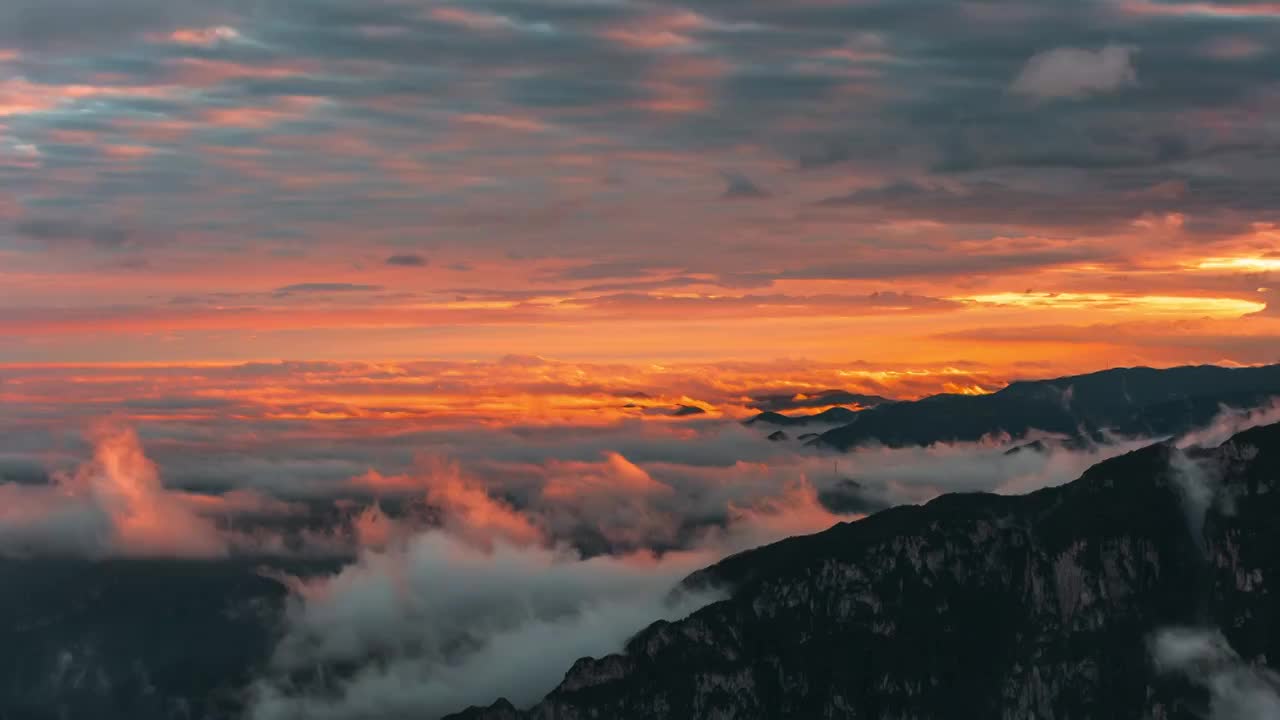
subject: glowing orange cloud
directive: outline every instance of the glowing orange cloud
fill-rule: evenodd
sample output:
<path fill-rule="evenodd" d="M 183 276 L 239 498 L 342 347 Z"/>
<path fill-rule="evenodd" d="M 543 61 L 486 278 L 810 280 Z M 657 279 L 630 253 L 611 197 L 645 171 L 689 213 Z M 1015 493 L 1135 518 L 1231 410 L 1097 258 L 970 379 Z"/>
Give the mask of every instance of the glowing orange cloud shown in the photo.
<path fill-rule="evenodd" d="M 644 470 L 616 452 L 606 452 L 603 467 L 585 463 L 554 463 L 549 470 L 553 475 L 542 488 L 542 495 L 549 499 L 576 499 L 587 495 L 600 493 L 611 494 L 615 493 L 631 496 L 670 493 L 673 489 L 654 479 Z"/>
<path fill-rule="evenodd" d="M 131 430 L 107 424 L 96 426 L 92 434 L 95 444 L 94 459 L 80 467 L 73 475 L 59 478 L 57 482 L 58 491 L 69 503 L 78 499 L 89 500 L 107 516 L 110 534 L 100 551 L 105 553 L 138 556 L 216 557 L 226 554 L 228 546 L 212 521 L 195 512 L 182 494 L 169 492 L 161 483 L 155 465 L 145 456 L 137 437 Z"/>
<path fill-rule="evenodd" d="M 1163 296 L 1159 295 L 1124 295 L 1101 293 L 1055 293 L 1032 292 L 1028 293 L 1002 293 L 974 296 L 957 299 L 1003 306 L 1036 307 L 1051 309 L 1086 309 L 1091 308 L 1135 311 L 1149 317 L 1162 315 L 1236 318 L 1260 311 L 1266 307 L 1266 303 L 1232 298 Z"/>
<path fill-rule="evenodd" d="M 149 37 L 154 41 L 166 41 L 178 44 L 208 47 L 223 42 L 238 40 L 241 36 L 240 32 L 233 27 L 225 26 L 215 26 L 203 28 L 179 28 L 167 34 L 153 35 Z"/>
<path fill-rule="evenodd" d="M 763 498 L 753 504 L 744 506 L 734 503 L 729 504 L 729 532 L 727 539 L 730 548 L 739 549 L 753 547 L 782 538 L 819 532 L 843 521 L 860 519 L 864 516 L 844 517 L 834 515 L 819 502 L 816 489 L 806 480 L 802 478 L 788 483 L 780 495 Z"/>
<path fill-rule="evenodd" d="M 447 512 L 445 527 L 450 531 L 486 547 L 498 537 L 517 544 L 533 544 L 542 541 L 542 533 L 523 515 L 507 506 L 492 499 L 481 487 L 463 482 L 455 478 L 434 485 L 428 496 L 429 502 L 441 504 Z"/>

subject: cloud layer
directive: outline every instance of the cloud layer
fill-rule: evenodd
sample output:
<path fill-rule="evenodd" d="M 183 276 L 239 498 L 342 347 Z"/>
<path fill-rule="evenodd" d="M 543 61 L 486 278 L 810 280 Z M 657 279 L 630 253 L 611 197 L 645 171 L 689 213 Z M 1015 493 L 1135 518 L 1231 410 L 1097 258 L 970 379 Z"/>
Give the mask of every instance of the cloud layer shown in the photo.
<path fill-rule="evenodd" d="M 947 491 L 1021 493 L 1075 479 L 1089 466 L 1155 439 L 1121 438 L 1083 449 L 1048 436 L 986 437 L 983 442 L 900 449 L 866 447 L 844 456 L 765 438 L 773 428 L 742 424 L 760 404 L 815 407 L 857 391 L 916 388 L 920 382 L 986 382 L 957 370 L 902 377 L 871 370 L 814 368 L 792 377 L 743 364 L 727 375 L 695 366 L 638 372 L 633 366 L 578 365 L 512 356 L 499 364 L 272 363 L 228 366 L 9 367 L 2 388 L 8 412 L 0 422 L 0 556 L 47 563 L 52 558 L 187 558 L 260 567 L 290 591 L 272 661 L 251 687 L 253 716 L 265 720 L 318 717 L 342 720 L 373 715 L 433 717 L 503 695 L 525 705 L 552 688 L 575 658 L 614 652 L 636 631 L 657 618 L 681 616 L 714 597 L 668 597 L 677 578 L 733 553 L 790 536 L 812 533 L 893 505 L 924 502 Z M 1210 427 L 1180 440 L 1182 445 L 1204 444 L 1274 417 L 1275 407 L 1248 412 L 1226 409 Z M 1188 494 L 1193 520 L 1213 496 L 1211 484 L 1188 459 Z M 672 412 L 678 406 L 707 408 L 695 416 Z M 818 390 L 839 377 L 848 389 Z M 117 411 L 108 421 L 94 421 L 106 406 Z M 1031 440 L 1041 442 L 1011 454 L 1011 447 Z"/>
<path fill-rule="evenodd" d="M 250 717 L 265 720 L 415 716 L 433 718 L 503 696 L 520 705 L 532 704 L 561 681 L 564 670 L 579 658 L 616 652 L 633 633 L 655 620 L 681 618 L 714 596 L 668 598 L 671 587 L 707 556 L 654 558 L 646 556 L 601 557 L 589 560 L 535 547 L 500 543 L 481 551 L 443 532 L 428 532 L 387 553 L 367 553 L 336 576 L 295 583 L 297 601 L 290 614 L 288 629 L 273 658 L 274 675 L 259 682 Z M 358 669 L 343 675 L 343 663 Z"/>
<path fill-rule="evenodd" d="M 1274 360 L 1276 288 L 1274 173 L 1274 14 L 1265 4 L 1229 2 L 925 2 L 907 11 L 894 2 L 648 2 L 566 3 L 547 0 L 292 3 L 15 0 L 0 10 L 0 288 L 9 299 L 0 315 L 0 362 L 418 358 L 491 359 L 510 352 L 632 362 L 792 357 L 933 365 L 970 361 L 1008 374 L 1021 362 L 1062 363 L 1064 343 L 1088 365 Z"/>

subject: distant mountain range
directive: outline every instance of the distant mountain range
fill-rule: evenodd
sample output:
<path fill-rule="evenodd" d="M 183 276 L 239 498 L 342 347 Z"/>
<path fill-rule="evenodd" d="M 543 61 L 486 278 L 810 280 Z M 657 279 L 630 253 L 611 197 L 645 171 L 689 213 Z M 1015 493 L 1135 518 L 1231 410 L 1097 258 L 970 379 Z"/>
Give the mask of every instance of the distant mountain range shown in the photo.
<path fill-rule="evenodd" d="M 584 718 L 732 718 L 743 720 L 786 718 L 1015 719 L 1152 718 L 1186 720 L 1239 704 L 1246 712 L 1213 718 L 1273 718 L 1280 707 L 1280 680 L 1266 665 L 1280 665 L 1280 609 L 1274 585 L 1280 563 L 1280 424 L 1240 433 L 1218 448 L 1185 455 L 1168 444 L 1153 445 L 1095 466 L 1074 483 L 1017 497 L 976 494 L 943 496 L 923 506 L 899 507 L 807 537 L 797 537 L 734 556 L 686 578 L 680 590 L 725 587 L 730 595 L 678 622 L 657 622 L 634 636 L 620 654 L 575 662 L 558 688 L 530 710 L 520 711 L 505 701 L 452 716 L 453 720 L 566 720 Z M 1071 384 L 1091 403 L 1104 388 L 1124 386 L 1138 407 L 1173 401 L 1149 372 L 1122 371 Z M 1195 368 L 1163 377 L 1218 381 L 1220 392 L 1242 375 Z M 1205 629 L 1171 636 L 1170 657 L 1152 660 L 1163 631 L 1184 626 Z M 1013 387 L 1011 397 L 1035 396 L 1062 385 L 1054 382 Z M 1170 664 L 1184 673 L 1159 672 Z"/>
<path fill-rule="evenodd" d="M 837 406 L 849 406 L 860 409 L 895 402 L 882 396 L 852 392 L 838 389 L 829 389 L 824 391 L 796 394 L 766 394 L 753 397 L 749 407 L 765 412 L 780 412 L 804 409 Z"/>
<path fill-rule="evenodd" d="M 1033 430 L 1060 435 L 1074 441 L 1102 441 L 1107 433 L 1139 437 L 1158 437 L 1179 434 L 1207 424 L 1225 407 L 1254 408 L 1280 396 L 1280 364 L 1260 367 L 1228 368 L 1213 366 L 1180 367 L 1168 369 L 1124 368 L 1050 380 L 1016 382 L 990 395 L 938 395 L 911 402 L 888 403 L 850 414 L 848 422 L 809 441 L 812 445 L 845 451 L 871 442 L 891 447 L 925 446 L 941 442 L 973 442 L 988 436 L 1006 434 L 1017 440 Z M 813 421 L 765 413 L 751 421 L 782 425 L 801 424 Z"/>
<path fill-rule="evenodd" d="M 812 424 L 846 424 L 854 420 L 858 412 L 845 407 L 833 407 L 822 412 L 810 415 L 790 416 L 775 412 L 763 412 L 744 422 L 744 424 L 750 426 L 760 424 L 787 427 L 805 426 Z"/>

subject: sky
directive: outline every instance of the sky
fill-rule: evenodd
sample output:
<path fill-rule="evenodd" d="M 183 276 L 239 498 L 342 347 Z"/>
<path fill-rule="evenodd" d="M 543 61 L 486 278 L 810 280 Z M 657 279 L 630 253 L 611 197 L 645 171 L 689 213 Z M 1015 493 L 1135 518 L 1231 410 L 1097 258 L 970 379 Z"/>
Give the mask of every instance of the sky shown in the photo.
<path fill-rule="evenodd" d="M 1280 359 L 1280 225 L 1274 196 L 1280 5 L 1236 1 L 766 0 L 279 0 L 43 0 L 2 0 L 0 21 L 0 363 L 25 366 L 283 361 L 488 363 L 513 355 L 603 366 L 755 367 L 759 372 L 848 371 L 927 374 L 937 382 L 904 395 L 952 389 L 957 371 L 1000 381 L 1134 364 L 1262 363 Z"/>
<path fill-rule="evenodd" d="M 609 653 L 646 621 L 689 611 L 663 604 L 674 580 L 727 554 L 950 491 L 1022 492 L 1071 480 L 1092 464 L 1157 437 L 1005 455 L 1012 438 L 835 456 L 739 423 L 760 411 L 815 412 L 835 404 L 831 390 L 897 399 L 996 391 L 1014 379 L 1053 377 L 1117 366 L 1280 362 L 1280 2 L 1229 0 L 0 0 L 0 557 L 326 558 L 343 565 L 331 578 L 287 577 L 290 613 L 269 674 L 258 680 L 253 718 L 433 716 L 505 694 L 532 703 L 581 655 Z M 289 686 L 293 669 L 385 655 L 332 695 Z M 1225 413 L 1208 436 L 1280 418 L 1278 405 Z M 459 631 L 482 641 L 458 659 Z"/>

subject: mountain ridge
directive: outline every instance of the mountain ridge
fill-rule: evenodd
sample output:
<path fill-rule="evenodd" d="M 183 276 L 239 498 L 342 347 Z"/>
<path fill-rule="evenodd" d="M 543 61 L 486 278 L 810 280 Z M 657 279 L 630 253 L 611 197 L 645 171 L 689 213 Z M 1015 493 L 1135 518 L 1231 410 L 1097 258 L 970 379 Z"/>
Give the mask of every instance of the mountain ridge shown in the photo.
<path fill-rule="evenodd" d="M 853 420 L 859 412 L 842 406 L 837 406 L 818 413 L 808 415 L 792 416 L 770 411 L 761 413 L 745 421 L 744 425 L 751 426 L 757 424 L 763 424 L 787 427 L 805 426 L 811 424 L 828 424 L 847 423 Z"/>
<path fill-rule="evenodd" d="M 892 403 L 860 411 L 850 423 L 823 433 L 807 444 L 842 451 L 873 443 L 891 447 L 925 446 L 937 443 L 972 442 L 1002 434 L 1018 440 L 1034 430 L 1061 436 L 1076 442 L 1103 442 L 1109 432 L 1129 436 L 1163 437 L 1180 434 L 1209 423 L 1224 407 L 1254 408 L 1280 397 L 1280 365 L 1229 368 L 1201 365 L 1159 369 L 1145 367 L 1115 368 L 1086 374 L 1042 380 L 1015 381 L 997 392 L 985 395 L 936 394 L 913 402 Z"/>
<path fill-rule="evenodd" d="M 681 591 L 728 587 L 730 595 L 676 622 L 655 623 L 636 634 L 619 654 L 576 662 L 558 688 L 530 710 L 518 711 L 507 704 L 464 711 L 452 720 L 568 720 L 580 718 L 760 718 L 816 717 L 975 718 L 1197 717 L 1209 701 L 1202 687 L 1157 672 L 1150 656 L 1150 637 L 1165 626 L 1218 626 L 1245 662 L 1266 666 L 1268 657 L 1280 660 L 1280 613 L 1264 580 L 1280 572 L 1280 532 L 1272 521 L 1280 509 L 1280 429 L 1280 423 L 1239 433 L 1215 448 L 1185 452 L 1164 441 L 1100 463 L 1071 483 L 1015 497 L 976 493 L 943 495 L 923 505 L 896 507 L 857 521 L 731 556 L 686 578 Z M 1216 503 L 1197 521 L 1191 507 L 1193 479 L 1215 489 Z"/>

